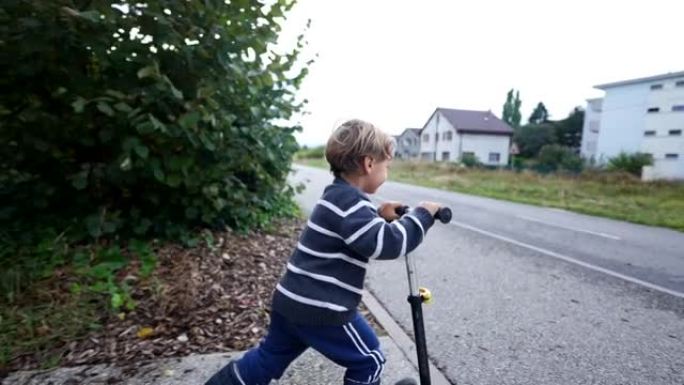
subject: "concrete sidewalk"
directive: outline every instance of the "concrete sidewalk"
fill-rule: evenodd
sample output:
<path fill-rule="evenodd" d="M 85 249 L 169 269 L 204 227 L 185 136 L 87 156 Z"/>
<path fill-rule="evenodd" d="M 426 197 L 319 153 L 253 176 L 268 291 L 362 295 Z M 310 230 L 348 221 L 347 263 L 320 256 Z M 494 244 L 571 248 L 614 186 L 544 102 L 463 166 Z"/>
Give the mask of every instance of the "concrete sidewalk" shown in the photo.
<path fill-rule="evenodd" d="M 202 384 L 218 370 L 225 365 L 234 354 L 224 354 L 194 355 L 182 358 L 161 359 L 141 364 L 125 366 L 98 365 L 56 369 L 48 371 L 27 371 L 11 373 L 1 384 L 5 385 L 108 385 L 119 384 L 142 385 L 179 385 Z M 277 384 L 282 385 L 326 384 L 337 385 L 342 383 L 344 369 L 331 362 L 313 350 L 309 350 L 294 362 Z M 405 377 L 419 378 L 415 368 L 390 337 L 381 337 L 380 342 L 387 359 L 382 383 L 391 384 Z"/>

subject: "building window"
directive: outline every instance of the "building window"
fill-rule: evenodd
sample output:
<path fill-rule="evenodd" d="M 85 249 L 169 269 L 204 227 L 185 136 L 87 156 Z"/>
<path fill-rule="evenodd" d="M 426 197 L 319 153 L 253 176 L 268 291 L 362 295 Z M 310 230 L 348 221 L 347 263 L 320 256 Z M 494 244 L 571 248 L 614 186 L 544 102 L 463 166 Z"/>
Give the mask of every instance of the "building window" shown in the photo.
<path fill-rule="evenodd" d="M 660 111 L 660 108 L 658 107 L 650 107 L 652 108 L 648 108 L 647 112 L 650 113 L 656 113 Z"/>
<path fill-rule="evenodd" d="M 500 154 L 498 153 L 489 153 L 489 163 L 499 163 L 500 159 Z"/>
<path fill-rule="evenodd" d="M 450 156 L 450 153 L 447 151 L 446 151 L 442 153 L 442 161 L 449 161 L 450 159 L 449 160 Z"/>
<path fill-rule="evenodd" d="M 592 153 L 596 151 L 596 141 L 588 141 L 586 147 L 587 151 Z"/>
<path fill-rule="evenodd" d="M 665 159 L 678 159 L 678 154 L 674 153 L 667 153 L 669 154 L 665 154 Z"/>
<path fill-rule="evenodd" d="M 673 130 L 669 130 L 668 134 L 671 136 L 681 136 L 682 134 L 682 130 L 680 129 L 677 129 Z"/>
<path fill-rule="evenodd" d="M 644 131 L 644 136 L 655 136 L 656 132 L 655 130 Z"/>
<path fill-rule="evenodd" d="M 672 107 L 672 111 L 677 112 L 684 112 L 684 105 L 673 105 Z"/>
<path fill-rule="evenodd" d="M 599 132 L 600 122 L 595 120 L 591 120 L 590 122 L 589 120 L 589 130 L 593 133 L 597 133 Z"/>
<path fill-rule="evenodd" d="M 663 89 L 663 84 L 652 84 L 650 87 L 651 90 L 659 90 Z"/>
<path fill-rule="evenodd" d="M 452 141 L 453 137 L 453 133 L 450 131 L 449 130 L 446 134 L 446 140 L 448 141 Z"/>
<path fill-rule="evenodd" d="M 425 134 L 424 136 L 423 134 L 423 142 L 429 142 L 429 134 Z"/>
<path fill-rule="evenodd" d="M 435 135 L 435 141 L 438 142 L 439 140 L 439 135 L 437 132 Z"/>
<path fill-rule="evenodd" d="M 468 158 L 466 157 L 475 158 L 475 153 L 470 151 L 465 151 L 463 152 L 462 153 L 462 158 Z"/>
<path fill-rule="evenodd" d="M 675 86 L 676 87 L 684 87 L 684 80 L 678 80 L 680 81 L 676 81 Z"/>

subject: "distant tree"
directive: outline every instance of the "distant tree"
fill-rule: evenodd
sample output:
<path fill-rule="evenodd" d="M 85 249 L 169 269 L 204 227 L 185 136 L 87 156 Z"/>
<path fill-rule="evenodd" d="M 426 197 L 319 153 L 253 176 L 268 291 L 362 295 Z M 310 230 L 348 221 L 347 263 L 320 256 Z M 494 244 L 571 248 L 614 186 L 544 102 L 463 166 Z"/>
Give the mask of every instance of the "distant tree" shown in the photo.
<path fill-rule="evenodd" d="M 519 91 L 516 91 L 516 95 L 515 95 L 513 112 L 512 119 L 513 127 L 520 127 L 520 125 L 522 117 L 520 109 L 521 109 L 521 103 Z"/>
<path fill-rule="evenodd" d="M 514 133 L 514 141 L 518 144 L 521 157 L 537 157 L 541 148 L 547 145 L 556 144 L 566 148 L 570 148 L 577 153 L 581 145 L 582 128 L 584 119 L 584 111 L 579 107 L 575 107 L 568 117 L 562 120 L 556 121 L 552 121 L 548 120 L 548 114 L 543 103 L 539 103 L 530 118 L 530 123 L 521 127 L 515 128 Z M 543 120 L 537 123 L 532 123 L 539 120 Z"/>
<path fill-rule="evenodd" d="M 539 124 L 529 124 L 515 129 L 514 134 L 514 141 L 518 144 L 520 152 L 520 156 L 527 158 L 536 157 L 543 146 L 557 143 L 557 137 L 554 124 L 550 122 Z"/>
<path fill-rule="evenodd" d="M 555 122 L 557 141 L 560 145 L 571 148 L 578 151 L 581 146 L 583 122 L 584 122 L 584 110 L 579 107 L 575 107 L 568 117 L 560 121 Z"/>
<path fill-rule="evenodd" d="M 529 124 L 538 124 L 543 123 L 548 121 L 549 114 L 543 102 L 539 102 L 530 116 L 528 120 Z"/>
<path fill-rule="evenodd" d="M 520 127 L 521 117 L 520 106 L 521 108 L 521 102 L 519 92 L 512 89 L 508 92 L 506 101 L 503 106 L 502 119 L 513 128 L 517 128 Z"/>

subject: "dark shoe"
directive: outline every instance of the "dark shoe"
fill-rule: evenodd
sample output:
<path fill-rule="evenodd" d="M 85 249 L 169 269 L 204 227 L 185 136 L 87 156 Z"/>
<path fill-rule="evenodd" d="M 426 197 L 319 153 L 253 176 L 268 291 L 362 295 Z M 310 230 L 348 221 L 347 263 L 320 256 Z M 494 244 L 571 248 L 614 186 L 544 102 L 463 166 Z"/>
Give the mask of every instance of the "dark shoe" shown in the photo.
<path fill-rule="evenodd" d="M 210 378 L 204 385 L 241 385 L 235 375 L 234 366 L 236 362 L 231 360 L 228 364 Z"/>
<path fill-rule="evenodd" d="M 418 383 L 412 378 L 405 378 L 395 383 L 395 385 L 418 385 Z"/>

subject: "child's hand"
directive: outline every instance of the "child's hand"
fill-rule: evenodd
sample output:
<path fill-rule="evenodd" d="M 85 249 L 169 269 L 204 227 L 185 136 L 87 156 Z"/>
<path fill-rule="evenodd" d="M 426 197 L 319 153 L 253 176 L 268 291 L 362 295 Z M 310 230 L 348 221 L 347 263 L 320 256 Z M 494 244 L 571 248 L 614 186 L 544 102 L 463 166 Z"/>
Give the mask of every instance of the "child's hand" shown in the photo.
<path fill-rule="evenodd" d="M 399 219 L 399 215 L 396 214 L 396 209 L 403 206 L 402 202 L 394 201 L 389 201 L 381 204 L 378 209 L 378 213 L 381 217 L 387 221 L 391 221 L 394 220 Z"/>
<path fill-rule="evenodd" d="M 441 204 L 434 202 L 426 201 L 422 201 L 424 202 L 420 202 L 419 207 L 422 207 L 429 211 L 433 218 L 442 206 Z"/>

